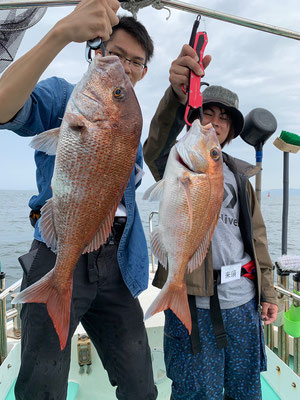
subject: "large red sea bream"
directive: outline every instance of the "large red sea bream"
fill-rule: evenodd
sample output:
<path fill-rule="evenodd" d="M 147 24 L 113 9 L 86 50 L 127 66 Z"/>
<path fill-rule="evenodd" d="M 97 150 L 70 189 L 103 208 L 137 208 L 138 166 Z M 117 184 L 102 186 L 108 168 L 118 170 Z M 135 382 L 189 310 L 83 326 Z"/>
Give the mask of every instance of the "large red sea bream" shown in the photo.
<path fill-rule="evenodd" d="M 159 218 L 158 225 L 152 233 L 151 242 L 153 251 L 160 261 L 168 270 L 168 278 L 163 288 L 146 313 L 145 319 L 158 312 L 170 308 L 182 322 L 191 334 L 191 319 L 185 281 L 185 272 L 191 272 L 201 266 L 204 259 L 216 225 L 218 220 L 223 198 L 223 177 L 222 154 L 220 145 L 212 125 L 202 126 L 199 120 L 195 120 L 189 132 L 173 146 L 169 155 L 163 179 L 148 189 L 144 196 L 150 200 L 160 200 L 159 207 Z"/>
<path fill-rule="evenodd" d="M 73 280 L 73 271 L 81 254 L 95 250 L 103 244 L 109 235 L 117 207 L 121 199 L 134 166 L 142 128 L 142 117 L 140 108 L 130 81 L 117 57 L 113 56 L 103 57 L 96 55 L 87 72 L 76 86 L 71 96 L 60 128 L 44 132 L 33 139 L 33 147 L 49 154 L 56 154 L 55 166 L 52 181 L 53 197 L 49 199 L 42 209 L 40 228 L 45 242 L 57 255 L 55 267 L 44 277 L 20 293 L 13 302 L 30 302 L 45 303 L 59 337 L 61 349 L 65 347 L 69 330 L 70 308 Z"/>

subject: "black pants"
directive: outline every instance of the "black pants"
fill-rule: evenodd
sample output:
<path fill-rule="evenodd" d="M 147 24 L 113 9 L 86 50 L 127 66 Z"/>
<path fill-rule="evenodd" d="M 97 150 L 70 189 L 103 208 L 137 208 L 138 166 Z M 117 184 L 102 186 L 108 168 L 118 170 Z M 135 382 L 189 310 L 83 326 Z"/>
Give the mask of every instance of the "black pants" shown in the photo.
<path fill-rule="evenodd" d="M 74 279 L 71 308 L 70 329 L 66 348 L 61 352 L 58 337 L 48 314 L 45 304 L 28 303 L 23 305 L 21 314 L 22 324 L 22 343 L 21 366 L 15 389 L 16 400 L 65 400 L 67 395 L 67 384 L 70 362 L 71 338 L 80 321 L 96 348 L 104 367 L 107 371 L 111 384 L 117 386 L 116 395 L 119 400 L 154 400 L 157 396 L 157 390 L 154 384 L 150 351 L 146 332 L 143 320 L 143 313 L 138 300 L 133 298 L 122 278 L 117 261 L 117 245 L 113 244 L 102 245 L 98 251 L 81 256 L 74 272 Z M 34 241 L 33 247 L 36 253 L 30 268 L 26 266 L 22 285 L 22 289 L 32 284 L 54 267 L 55 255 L 43 243 Z M 94 380 L 98 379 L 94 370 Z"/>

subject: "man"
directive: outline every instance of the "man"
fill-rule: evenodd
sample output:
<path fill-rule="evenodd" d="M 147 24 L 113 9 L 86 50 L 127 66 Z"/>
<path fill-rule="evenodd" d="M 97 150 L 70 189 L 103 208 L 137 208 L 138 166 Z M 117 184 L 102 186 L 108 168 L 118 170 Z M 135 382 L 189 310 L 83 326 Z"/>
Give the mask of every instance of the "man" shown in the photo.
<path fill-rule="evenodd" d="M 219 219 L 205 260 L 201 266 L 191 273 L 185 274 L 193 324 L 191 336 L 176 315 L 169 308 L 165 313 L 165 329 L 164 346 L 167 375 L 172 381 L 172 400 L 218 400 L 222 398 L 229 400 L 261 400 L 260 372 L 266 370 L 266 362 L 264 350 L 264 339 L 261 326 L 261 318 L 267 325 L 276 319 L 277 307 L 272 275 L 272 264 L 268 251 L 266 232 L 258 203 L 248 178 L 254 173 L 254 167 L 223 152 L 224 198 Z M 190 68 L 198 75 L 203 74 L 197 62 L 197 55 L 190 46 L 184 45 L 179 56 L 172 64 L 170 71 L 170 84 L 151 122 L 149 136 L 144 145 L 144 158 L 156 180 L 162 179 L 169 152 L 185 124 L 184 119 L 186 96 L 181 85 L 187 85 Z M 238 96 L 230 90 L 220 86 L 210 86 L 203 91 L 203 125 L 212 123 L 222 148 L 241 133 L 245 119 L 238 108 Z M 153 284 L 160 288 L 166 283 L 167 271 L 160 265 L 154 279 Z M 228 282 L 221 279 L 221 271 L 224 267 L 236 274 L 236 279 Z M 204 67 L 210 62 L 210 56 L 205 56 Z"/>
<path fill-rule="evenodd" d="M 22 310 L 22 355 L 21 366 L 15 389 L 16 400 L 44 400 L 49 399 L 62 400 L 66 398 L 70 355 L 70 342 L 77 325 L 81 322 L 94 344 L 110 379 L 111 384 L 116 387 L 116 398 L 123 400 L 152 400 L 158 396 L 153 380 L 151 357 L 141 308 L 136 296 L 147 287 L 149 266 L 146 241 L 135 201 L 135 177 L 139 168 L 135 168 L 116 214 L 112 231 L 106 243 L 98 250 L 80 257 L 74 273 L 69 336 L 65 350 L 61 351 L 58 338 L 44 304 L 24 304 Z M 147 71 L 147 64 L 153 53 L 153 44 L 144 26 L 130 17 L 121 17 L 119 24 L 116 14 L 119 4 L 116 0 L 83 0 L 70 15 L 59 21 L 35 47 L 7 69 L 0 80 L 0 121 L 2 129 L 9 129 L 21 136 L 31 136 L 59 126 L 74 85 L 55 77 L 36 83 L 45 69 L 63 47 L 72 41 L 82 42 L 99 36 L 105 41 L 106 53 L 118 56 L 133 85 L 142 79 Z M 55 255 L 46 247 L 39 230 L 39 214 L 42 206 L 51 195 L 51 181 L 54 165 L 54 157 L 41 152 L 36 153 L 38 195 L 31 198 L 29 204 L 32 209 L 31 220 L 35 227 L 34 240 L 30 252 L 21 258 L 21 264 L 24 270 L 22 289 L 34 283 L 52 269 L 55 263 Z M 139 146 L 136 162 L 142 168 L 142 150 Z"/>

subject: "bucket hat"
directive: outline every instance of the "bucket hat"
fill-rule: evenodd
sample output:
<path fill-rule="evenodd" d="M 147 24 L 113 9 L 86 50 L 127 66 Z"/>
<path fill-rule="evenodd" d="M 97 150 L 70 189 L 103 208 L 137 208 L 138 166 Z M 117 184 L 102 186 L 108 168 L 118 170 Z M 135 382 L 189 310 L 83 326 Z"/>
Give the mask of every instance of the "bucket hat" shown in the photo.
<path fill-rule="evenodd" d="M 241 132 L 243 128 L 244 124 L 244 118 L 242 114 L 238 109 L 239 105 L 239 100 L 237 94 L 221 86 L 211 85 L 206 88 L 202 93 L 203 97 L 203 105 L 211 104 L 212 105 L 220 106 L 228 112 L 231 117 L 234 129 L 234 138 L 238 136 Z"/>

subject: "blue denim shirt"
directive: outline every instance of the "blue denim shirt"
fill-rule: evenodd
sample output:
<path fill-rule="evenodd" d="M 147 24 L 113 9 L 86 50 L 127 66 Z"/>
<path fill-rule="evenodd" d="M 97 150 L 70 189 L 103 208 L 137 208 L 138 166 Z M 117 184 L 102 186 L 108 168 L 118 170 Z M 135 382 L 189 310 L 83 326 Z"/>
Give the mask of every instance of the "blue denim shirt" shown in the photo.
<path fill-rule="evenodd" d="M 18 113 L 13 120 L 5 124 L 0 124 L 0 128 L 11 130 L 21 136 L 33 136 L 50 129 L 59 127 L 65 111 L 66 106 L 74 86 L 63 79 L 53 77 L 40 82 L 35 89 L 23 107 Z M 148 287 L 149 267 L 149 263 L 146 239 L 144 233 L 141 221 L 135 199 L 135 168 L 134 168 L 123 197 L 127 212 L 127 222 L 118 249 L 118 261 L 123 278 L 126 284 L 133 296 L 137 296 Z M 34 210 L 39 210 L 52 195 L 52 191 L 50 186 L 54 168 L 55 156 L 51 156 L 39 151 L 35 151 L 36 175 L 38 194 L 31 197 L 29 204 L 30 208 Z M 136 163 L 141 167 L 143 162 L 142 155 L 142 148 L 140 143 L 137 155 Z M 43 241 L 39 228 L 38 222 L 35 228 L 34 237 L 38 240 Z"/>

